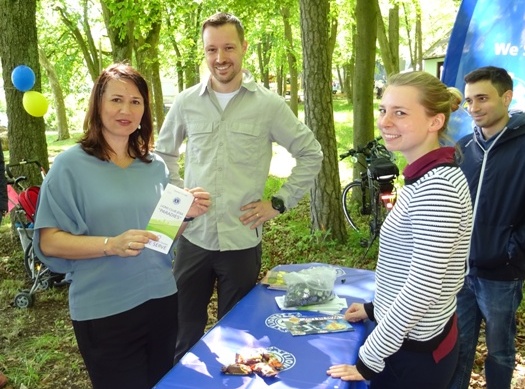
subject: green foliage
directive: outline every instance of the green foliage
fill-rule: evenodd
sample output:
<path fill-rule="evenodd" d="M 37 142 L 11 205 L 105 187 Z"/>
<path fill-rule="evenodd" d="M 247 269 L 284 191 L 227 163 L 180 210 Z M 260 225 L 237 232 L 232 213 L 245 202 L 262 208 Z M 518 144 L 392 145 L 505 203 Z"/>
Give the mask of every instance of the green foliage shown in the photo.
<path fill-rule="evenodd" d="M 270 199 L 278 190 L 286 180 L 283 178 L 276 177 L 272 176 L 269 176 L 266 185 L 263 198 L 266 199 Z"/>

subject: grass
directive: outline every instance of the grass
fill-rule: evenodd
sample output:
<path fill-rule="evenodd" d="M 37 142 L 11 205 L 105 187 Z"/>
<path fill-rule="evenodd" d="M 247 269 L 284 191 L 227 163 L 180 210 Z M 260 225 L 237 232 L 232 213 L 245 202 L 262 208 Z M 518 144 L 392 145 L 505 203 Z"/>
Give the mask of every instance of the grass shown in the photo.
<path fill-rule="evenodd" d="M 48 152 L 50 157 L 52 157 L 79 141 L 83 133 L 78 131 L 76 132 L 70 132 L 70 138 L 66 140 L 62 140 L 58 141 L 56 133 L 46 133 L 46 140 L 48 147 Z"/>

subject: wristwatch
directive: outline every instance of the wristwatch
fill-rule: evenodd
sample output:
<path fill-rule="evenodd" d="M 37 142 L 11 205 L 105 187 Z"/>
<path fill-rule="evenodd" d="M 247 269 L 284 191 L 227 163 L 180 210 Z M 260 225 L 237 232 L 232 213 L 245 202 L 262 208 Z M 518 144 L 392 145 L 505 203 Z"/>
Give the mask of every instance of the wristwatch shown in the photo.
<path fill-rule="evenodd" d="M 283 200 L 277 197 L 273 196 L 271 199 L 271 203 L 273 208 L 281 213 L 281 214 L 285 212 L 286 210 L 286 208 Z"/>

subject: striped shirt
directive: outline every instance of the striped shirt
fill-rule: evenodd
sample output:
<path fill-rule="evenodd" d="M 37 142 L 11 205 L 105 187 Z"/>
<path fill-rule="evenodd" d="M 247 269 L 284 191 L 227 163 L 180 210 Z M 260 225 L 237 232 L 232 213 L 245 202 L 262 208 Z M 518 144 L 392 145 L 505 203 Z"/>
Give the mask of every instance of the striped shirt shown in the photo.
<path fill-rule="evenodd" d="M 460 168 L 453 166 L 438 166 L 401 189 L 396 204 L 386 219 L 381 229 L 379 255 L 376 273 L 376 293 L 374 303 L 374 316 L 378 324 L 359 351 L 359 359 L 374 372 L 381 372 L 385 366 L 384 359 L 398 351 L 405 339 L 427 341 L 440 334 L 456 308 L 456 295 L 462 286 L 472 227 L 472 207 L 467 181 Z"/>

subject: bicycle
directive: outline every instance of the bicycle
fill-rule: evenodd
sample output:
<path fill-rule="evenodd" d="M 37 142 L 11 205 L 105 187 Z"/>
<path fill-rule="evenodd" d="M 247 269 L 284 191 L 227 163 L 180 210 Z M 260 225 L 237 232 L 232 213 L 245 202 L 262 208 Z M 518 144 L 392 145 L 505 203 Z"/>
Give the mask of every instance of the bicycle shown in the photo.
<path fill-rule="evenodd" d="M 345 218 L 354 230 L 361 232 L 363 226 L 367 226 L 369 236 L 361 239 L 361 246 L 367 248 L 365 256 L 379 234 L 381 226 L 389 212 L 394 206 L 396 199 L 396 191 L 394 183 L 400 171 L 394 162 L 394 155 L 378 142 L 383 138 L 379 137 L 368 142 L 365 146 L 349 150 L 345 153 L 340 155 L 340 161 L 351 156 L 354 163 L 358 162 L 364 169 L 360 174 L 359 178 L 346 185 L 342 193 L 341 199 Z"/>

